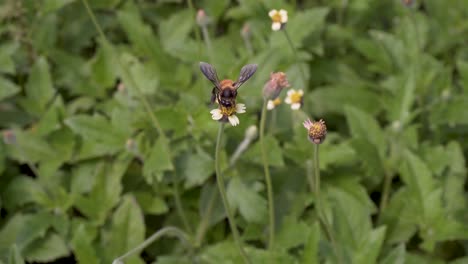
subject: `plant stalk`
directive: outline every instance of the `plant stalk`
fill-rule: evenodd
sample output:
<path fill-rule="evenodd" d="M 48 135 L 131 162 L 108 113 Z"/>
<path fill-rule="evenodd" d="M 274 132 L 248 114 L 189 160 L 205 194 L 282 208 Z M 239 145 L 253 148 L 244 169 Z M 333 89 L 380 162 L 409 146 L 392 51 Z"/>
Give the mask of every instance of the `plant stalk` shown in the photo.
<path fill-rule="evenodd" d="M 268 164 L 268 160 L 266 146 L 264 138 L 264 134 L 267 112 L 267 103 L 268 101 L 266 97 L 264 99 L 261 116 L 260 125 L 259 138 L 261 146 L 262 159 L 263 163 L 265 177 L 265 181 L 267 186 L 268 204 L 269 216 L 269 237 L 268 248 L 271 249 L 274 247 L 275 235 L 275 213 L 273 196 L 273 190 L 271 178 L 269 169 Z"/>
<path fill-rule="evenodd" d="M 215 169 L 217 178 L 217 182 L 218 186 L 224 206 L 228 217 L 228 221 L 236 244 L 241 255 L 245 263 L 251 263 L 246 253 L 243 248 L 243 244 L 240 237 L 235 219 L 229 204 L 227 197 L 223 175 L 221 171 L 221 163 L 220 158 L 221 146 L 221 142 L 225 124 L 223 123 L 224 122 L 220 123 L 217 137 L 215 155 Z"/>
<path fill-rule="evenodd" d="M 181 230 L 176 227 L 169 226 L 161 229 L 156 232 L 151 236 L 139 245 L 136 247 L 132 249 L 123 255 L 115 259 L 112 263 L 114 264 L 123 263 L 122 261 L 126 258 L 134 254 L 138 253 L 145 248 L 160 238 L 166 235 L 170 235 L 171 234 L 175 236 L 184 244 L 190 247 L 191 249 L 191 245 L 188 241 L 188 236 Z"/>
<path fill-rule="evenodd" d="M 306 79 L 306 75 L 300 63 L 298 55 L 295 47 L 286 29 L 287 28 L 285 28 L 280 31 L 283 31 L 286 38 L 290 47 L 291 47 L 297 65 L 300 71 L 301 76 L 303 81 L 303 83 L 305 86 L 307 81 Z"/>
<path fill-rule="evenodd" d="M 324 208 L 321 202 L 320 187 L 320 179 L 319 156 L 319 144 L 314 144 L 314 183 L 313 187 L 312 187 L 314 191 L 317 211 L 319 218 L 323 225 L 328 236 L 331 241 L 333 249 L 338 260 L 338 263 L 343 263 L 342 260 L 341 254 L 338 248 L 338 245 L 335 239 L 332 229 L 331 224 L 329 224 Z"/>

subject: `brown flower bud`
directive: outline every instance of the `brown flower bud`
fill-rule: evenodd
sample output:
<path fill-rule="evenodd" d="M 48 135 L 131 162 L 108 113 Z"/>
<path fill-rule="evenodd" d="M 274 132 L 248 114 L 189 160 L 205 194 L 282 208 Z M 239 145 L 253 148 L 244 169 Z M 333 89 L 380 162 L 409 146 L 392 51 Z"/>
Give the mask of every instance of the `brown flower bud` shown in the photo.
<path fill-rule="evenodd" d="M 249 24 L 248 23 L 244 23 L 244 24 L 242 28 L 240 33 L 243 38 L 249 38 L 251 35 L 251 29 Z"/>
<path fill-rule="evenodd" d="M 271 73 L 270 78 L 264 86 L 263 91 L 263 93 L 264 97 L 270 100 L 273 100 L 277 98 L 281 92 L 283 88 L 289 87 L 289 85 L 288 81 L 284 72 L 278 72 L 274 73 Z"/>
<path fill-rule="evenodd" d="M 315 144 L 320 144 L 325 140 L 327 132 L 327 129 L 324 121 L 321 118 L 318 122 L 314 122 L 309 119 L 307 119 L 307 120 L 303 122 L 304 127 L 308 130 L 308 137 L 311 142 Z"/>

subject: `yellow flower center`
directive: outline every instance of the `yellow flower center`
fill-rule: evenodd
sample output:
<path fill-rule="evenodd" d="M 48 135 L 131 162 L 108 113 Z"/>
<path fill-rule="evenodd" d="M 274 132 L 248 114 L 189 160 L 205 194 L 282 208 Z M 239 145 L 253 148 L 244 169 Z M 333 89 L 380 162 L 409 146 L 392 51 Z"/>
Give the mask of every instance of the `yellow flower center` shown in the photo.
<path fill-rule="evenodd" d="M 281 23 L 281 16 L 279 12 L 276 12 L 271 18 L 273 22 L 277 23 Z"/>
<path fill-rule="evenodd" d="M 220 105 L 221 114 L 224 116 L 230 116 L 236 113 L 236 105 L 232 105 L 231 107 L 227 107 Z"/>
<path fill-rule="evenodd" d="M 295 92 L 290 95 L 291 102 L 292 104 L 297 103 L 301 103 L 302 99 L 302 95 L 298 92 Z"/>
<path fill-rule="evenodd" d="M 276 106 L 280 105 L 281 103 L 281 99 L 279 98 L 275 98 L 277 99 L 273 100 L 273 105 Z"/>

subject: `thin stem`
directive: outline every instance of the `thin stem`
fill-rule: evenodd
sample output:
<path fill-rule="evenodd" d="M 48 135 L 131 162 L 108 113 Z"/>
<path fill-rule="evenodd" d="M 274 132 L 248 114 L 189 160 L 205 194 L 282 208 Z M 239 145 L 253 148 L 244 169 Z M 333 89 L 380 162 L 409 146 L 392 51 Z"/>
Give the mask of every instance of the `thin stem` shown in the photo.
<path fill-rule="evenodd" d="M 179 188 L 178 176 L 176 171 L 174 171 L 173 176 L 173 188 L 176 210 L 180 218 L 181 219 L 185 229 L 191 234 L 193 234 L 193 232 L 192 228 L 189 223 L 182 205 Z"/>
<path fill-rule="evenodd" d="M 151 236 L 143 242 L 123 255 L 117 258 L 112 262 L 113 264 L 122 263 L 123 260 L 128 257 L 134 254 L 138 253 L 145 248 L 160 238 L 166 235 L 171 235 L 171 234 L 175 236 L 184 244 L 190 248 L 191 248 L 191 244 L 188 241 L 188 236 L 181 230 L 175 227 L 169 226 L 161 229 L 156 232 Z"/>
<path fill-rule="evenodd" d="M 203 216 L 202 220 L 200 222 L 199 227 L 198 225 L 195 241 L 195 247 L 200 247 L 203 242 L 209 222 L 217 196 L 217 193 L 215 189 L 211 194 L 208 203 L 207 209 Z"/>
<path fill-rule="evenodd" d="M 388 201 L 391 184 L 393 176 L 391 173 L 385 173 L 384 183 L 383 187 L 382 196 L 379 206 L 380 215 L 383 212 L 387 205 Z"/>
<path fill-rule="evenodd" d="M 142 92 L 136 81 L 134 79 L 130 71 L 122 61 L 120 56 L 117 56 L 117 62 L 122 70 L 128 78 L 130 84 L 136 91 L 138 96 L 150 118 L 153 124 L 162 140 L 167 140 L 166 136 L 148 101 Z M 82 0 L 87 12 L 95 27 L 101 37 L 107 46 L 112 49 L 113 47 L 110 42 L 105 35 L 96 18 L 92 10 L 89 5 L 87 0 Z M 176 202 L 179 200 L 180 202 L 180 195 L 178 191 L 177 183 L 178 185 L 177 179 L 173 179 L 175 188 L 173 193 L 175 197 L 176 203 L 176 210 L 178 211 L 183 223 L 188 223 L 184 211 L 181 206 L 181 203 Z M 170 153 L 167 153 L 169 157 L 172 157 Z"/>
<path fill-rule="evenodd" d="M 234 216 L 231 210 L 227 197 L 225 187 L 224 179 L 221 171 L 220 156 L 221 144 L 222 136 L 224 129 L 224 123 L 220 123 L 217 137 L 215 155 L 215 167 L 217 179 L 218 186 L 224 206 L 228 217 L 228 221 L 236 244 L 241 255 L 245 263 L 251 263 L 248 257 L 243 248 L 243 244 L 240 238 L 239 231 L 238 233 L 237 227 Z"/>
<path fill-rule="evenodd" d="M 280 30 L 283 31 L 288 43 L 291 48 L 293 52 L 294 57 L 296 61 L 296 63 L 299 68 L 303 82 L 304 85 L 306 85 L 306 76 L 304 71 L 300 63 L 297 53 L 296 49 L 285 27 L 284 29 Z"/>
<path fill-rule="evenodd" d="M 195 34 L 197 42 L 198 48 L 198 57 L 201 58 L 202 48 L 201 41 L 200 30 L 197 25 L 195 30 Z M 192 11 L 194 15 L 192 20 L 194 21 L 196 20 L 197 12 L 197 11 L 194 6 L 192 0 L 188 0 L 187 2 L 189 7 Z"/>
<path fill-rule="evenodd" d="M 320 179 L 319 156 L 319 145 L 314 143 L 314 186 L 313 186 L 315 197 L 317 210 L 319 218 L 323 225 L 328 236 L 331 241 L 333 249 L 338 260 L 338 263 L 343 263 L 342 260 L 341 254 L 338 248 L 338 245 L 335 239 L 332 229 L 331 224 L 329 224 L 324 208 L 321 202 L 320 191 Z"/>
<path fill-rule="evenodd" d="M 275 217 L 274 213 L 275 211 L 274 206 L 272 182 L 268 165 L 268 159 L 267 155 L 268 155 L 266 148 L 264 137 L 265 124 L 267 112 L 267 103 L 268 101 L 266 97 L 264 99 L 261 116 L 259 138 L 261 146 L 262 158 L 264 170 L 265 177 L 265 181 L 267 186 L 268 202 L 269 216 L 269 237 L 268 248 L 271 249 L 274 247 L 275 235 Z"/>
<path fill-rule="evenodd" d="M 211 42 L 207 26 L 206 25 L 202 25 L 201 28 L 202 33 L 208 53 L 208 54 L 210 61 L 213 61 L 213 57 L 212 53 L 213 51 Z"/>

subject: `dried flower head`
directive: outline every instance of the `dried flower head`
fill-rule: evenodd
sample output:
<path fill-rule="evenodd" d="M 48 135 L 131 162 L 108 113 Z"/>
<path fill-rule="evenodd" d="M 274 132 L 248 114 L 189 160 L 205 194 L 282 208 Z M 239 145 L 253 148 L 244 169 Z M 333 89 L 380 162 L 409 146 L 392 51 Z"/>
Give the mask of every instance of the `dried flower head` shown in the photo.
<path fill-rule="evenodd" d="M 272 30 L 275 31 L 281 30 L 287 22 L 288 20 L 288 15 L 286 10 L 282 9 L 278 10 L 274 9 L 270 11 L 269 10 L 269 15 L 272 20 Z"/>
<path fill-rule="evenodd" d="M 2 132 L 3 138 L 4 143 L 8 145 L 15 144 L 16 142 L 16 137 L 15 133 L 11 130 L 6 130 Z"/>
<path fill-rule="evenodd" d="M 288 82 L 286 74 L 283 72 L 275 72 L 277 73 L 272 73 L 270 74 L 270 78 L 264 86 L 263 90 L 263 94 L 265 98 L 272 100 L 276 99 L 279 95 L 283 89 L 290 86 Z"/>
<path fill-rule="evenodd" d="M 320 144 L 325 140 L 327 132 L 327 129 L 324 121 L 321 119 L 317 122 L 312 121 L 308 119 L 303 122 L 304 127 L 308 130 L 308 137 L 311 142 L 315 144 Z"/>
<path fill-rule="evenodd" d="M 214 109 L 210 111 L 213 120 L 217 120 L 223 122 L 229 122 L 233 126 L 237 126 L 240 122 L 236 114 L 245 113 L 246 108 L 244 104 L 236 104 L 229 107 L 224 106 L 220 104 L 219 104 L 217 109 Z"/>
<path fill-rule="evenodd" d="M 277 106 L 281 104 L 281 99 L 279 98 L 277 98 L 273 100 L 268 100 L 267 104 L 267 108 L 268 110 L 272 110 L 277 107 Z"/>
<path fill-rule="evenodd" d="M 284 102 L 291 105 L 291 109 L 296 110 L 300 109 L 303 103 L 303 90 L 297 90 L 291 89 L 287 92 L 287 96 Z"/>

